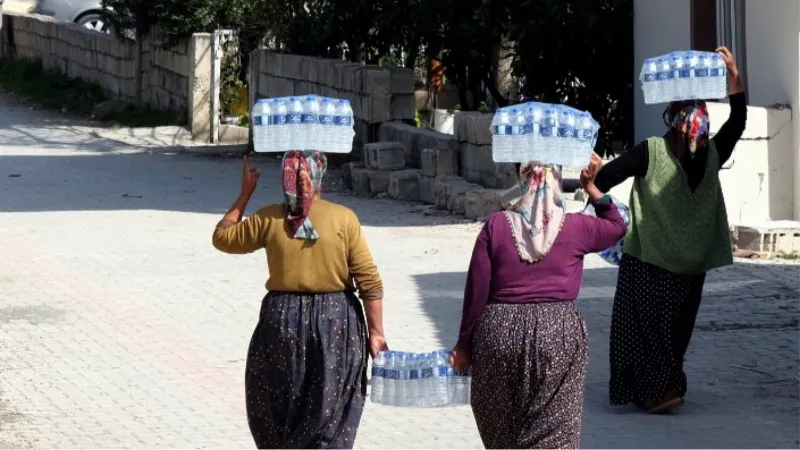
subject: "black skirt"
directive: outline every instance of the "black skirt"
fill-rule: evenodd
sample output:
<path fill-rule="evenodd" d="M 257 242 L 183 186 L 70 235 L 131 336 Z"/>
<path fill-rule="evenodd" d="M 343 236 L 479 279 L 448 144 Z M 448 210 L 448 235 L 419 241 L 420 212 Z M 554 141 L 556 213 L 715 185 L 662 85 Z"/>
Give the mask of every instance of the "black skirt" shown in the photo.
<path fill-rule="evenodd" d="M 610 344 L 610 382 L 609 386 L 610 404 L 617 405 L 658 401 L 669 391 L 677 391 L 682 397 L 686 392 L 686 377 L 683 371 L 683 360 L 690 341 L 702 294 L 705 274 L 691 275 L 677 274 L 624 254 L 620 265 L 611 321 Z"/>
<path fill-rule="evenodd" d="M 345 292 L 318 294 L 278 292 L 269 292 L 263 300 L 259 322 L 253 334 L 248 353 L 245 382 L 248 423 L 257 448 L 352 448 L 365 404 L 367 356 L 367 333 L 362 307 L 353 293 Z"/>

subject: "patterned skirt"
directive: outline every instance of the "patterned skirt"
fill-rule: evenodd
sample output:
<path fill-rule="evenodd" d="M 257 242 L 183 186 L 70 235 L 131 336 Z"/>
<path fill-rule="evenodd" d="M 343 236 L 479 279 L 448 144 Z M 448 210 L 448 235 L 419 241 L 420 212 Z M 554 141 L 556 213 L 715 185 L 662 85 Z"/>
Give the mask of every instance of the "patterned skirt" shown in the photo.
<path fill-rule="evenodd" d="M 521 449 L 546 448 L 579 448 L 587 357 L 587 336 L 584 322 L 573 302 L 520 304 L 487 304 L 476 326 L 473 342 L 473 372 L 471 404 L 481 438 L 486 448 Z"/>
<path fill-rule="evenodd" d="M 610 377 L 609 392 L 611 405 L 659 401 L 667 392 L 676 391 L 682 396 L 686 393 L 686 377 L 683 371 L 683 360 L 690 341 L 702 295 L 705 274 L 695 275 L 676 274 L 625 254 L 620 265 L 612 313 L 610 339 Z"/>
<path fill-rule="evenodd" d="M 346 292 L 320 294 L 269 292 L 263 300 L 258 324 L 253 334 L 248 352 L 245 383 L 248 423 L 257 448 L 352 448 L 365 404 L 367 356 L 367 332 L 362 307 L 354 294 Z"/>

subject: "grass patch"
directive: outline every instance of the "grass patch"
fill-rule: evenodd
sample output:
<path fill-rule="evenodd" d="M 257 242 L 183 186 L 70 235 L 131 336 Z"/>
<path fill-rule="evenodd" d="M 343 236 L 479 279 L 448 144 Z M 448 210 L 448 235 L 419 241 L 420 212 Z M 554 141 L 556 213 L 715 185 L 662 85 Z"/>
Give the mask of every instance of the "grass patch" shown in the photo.
<path fill-rule="evenodd" d="M 789 253 L 781 251 L 777 253 L 776 257 L 780 259 L 791 260 L 800 260 L 800 254 L 796 251 Z"/>
<path fill-rule="evenodd" d="M 44 108 L 77 115 L 90 116 L 97 104 L 109 100 L 106 94 L 98 84 L 75 78 L 69 78 L 59 70 L 45 68 L 40 61 L 20 58 L 3 58 L 0 62 L 0 90 L 17 94 Z M 151 127 L 180 124 L 175 113 L 148 108 L 141 108 L 131 105 L 124 109 L 110 113 L 106 119 L 116 122 L 116 127 Z"/>

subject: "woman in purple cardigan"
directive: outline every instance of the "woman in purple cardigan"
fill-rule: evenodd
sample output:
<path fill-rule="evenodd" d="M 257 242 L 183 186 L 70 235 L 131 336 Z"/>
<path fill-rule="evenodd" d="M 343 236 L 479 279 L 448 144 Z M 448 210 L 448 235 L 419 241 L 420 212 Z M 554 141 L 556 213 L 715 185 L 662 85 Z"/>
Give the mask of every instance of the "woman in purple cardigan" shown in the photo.
<path fill-rule="evenodd" d="M 574 304 L 580 289 L 584 255 L 608 248 L 624 236 L 626 226 L 615 205 L 594 186 L 599 157 L 594 154 L 591 165 L 581 172 L 581 183 L 589 196 L 597 215 L 567 214 L 565 201 L 559 185 L 558 173 L 550 167 L 530 162 L 520 169 L 521 197 L 510 210 L 492 215 L 481 230 L 475 245 L 466 282 L 461 326 L 457 346 L 452 350 L 451 363 L 458 370 L 473 369 L 471 407 L 485 448 L 579 448 L 584 387 L 587 359 L 587 336 L 584 322 Z"/>

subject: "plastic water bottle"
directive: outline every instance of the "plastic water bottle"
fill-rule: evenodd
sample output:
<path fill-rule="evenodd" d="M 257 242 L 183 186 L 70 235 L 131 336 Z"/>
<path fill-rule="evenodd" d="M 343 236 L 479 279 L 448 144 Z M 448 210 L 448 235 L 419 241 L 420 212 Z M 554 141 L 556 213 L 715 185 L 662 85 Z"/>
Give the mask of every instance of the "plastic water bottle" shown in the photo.
<path fill-rule="evenodd" d="M 272 103 L 270 124 L 270 128 L 273 132 L 273 136 L 272 140 L 275 151 L 286 151 L 290 150 L 289 145 L 289 130 L 287 124 L 288 110 L 288 106 L 285 99 L 275 99 Z"/>
<path fill-rule="evenodd" d="M 559 111 L 557 107 L 553 105 L 547 105 L 543 113 L 540 129 L 542 148 L 541 154 L 547 157 L 546 159 L 551 160 L 558 157 L 559 150 L 557 133 L 558 135 L 558 117 Z"/>
<path fill-rule="evenodd" d="M 329 151 L 333 150 L 335 146 L 333 142 L 336 134 L 337 128 L 334 121 L 336 116 L 336 106 L 334 102 L 326 98 L 322 98 L 320 102 L 320 109 L 319 122 L 321 131 L 320 146 L 320 151 Z"/>
<path fill-rule="evenodd" d="M 385 396 L 385 371 L 386 357 L 385 352 L 379 352 L 373 360 L 371 374 L 371 394 L 370 394 L 372 402 L 377 403 L 383 403 Z"/>
<path fill-rule="evenodd" d="M 657 74 L 657 96 L 658 102 L 666 102 L 673 98 L 673 85 L 670 78 L 671 74 L 669 58 L 663 56 L 658 58 L 657 59 L 657 65 L 658 69 Z"/>
<path fill-rule="evenodd" d="M 340 100 L 337 104 L 337 111 L 336 115 L 337 127 L 336 135 L 334 139 L 336 143 L 336 152 L 349 153 L 352 149 L 352 144 L 354 135 L 353 126 L 353 110 L 348 100 Z"/>
<path fill-rule="evenodd" d="M 303 117 L 303 105 L 302 100 L 298 97 L 290 97 L 288 101 L 287 128 L 288 127 L 290 136 L 289 143 L 291 150 L 303 150 L 307 149 L 307 138 L 302 121 Z"/>
<path fill-rule="evenodd" d="M 436 388 L 435 398 L 437 405 L 446 405 L 448 402 L 448 369 L 452 369 L 449 364 L 448 351 L 435 351 L 437 367 Z"/>
<path fill-rule="evenodd" d="M 264 151 L 268 150 L 264 146 L 265 137 L 264 136 L 267 131 L 266 125 L 269 120 L 269 114 L 268 109 L 265 111 L 266 100 L 260 98 L 253 106 L 252 113 L 253 142 L 256 151 Z"/>
<path fill-rule="evenodd" d="M 671 101 L 678 100 L 684 95 L 684 89 L 680 75 L 683 64 L 683 52 L 677 51 L 669 54 L 670 64 L 672 89 L 672 96 Z"/>
<path fill-rule="evenodd" d="M 723 59 L 719 54 L 715 53 L 710 56 L 710 76 L 712 88 L 708 98 L 718 99 L 727 97 L 727 69 Z"/>
<path fill-rule="evenodd" d="M 307 143 L 304 149 L 321 151 L 322 134 L 319 120 L 320 110 L 320 102 L 318 97 L 314 95 L 309 95 L 303 98 L 303 109 L 302 122 Z"/>
<path fill-rule="evenodd" d="M 695 70 L 696 88 L 693 98 L 698 99 L 706 98 L 710 93 L 712 89 L 710 82 L 710 57 L 704 52 L 698 53 L 698 64 Z"/>
<path fill-rule="evenodd" d="M 513 137 L 511 131 L 511 118 L 510 109 L 506 108 L 500 108 L 497 111 L 491 123 L 493 155 L 494 162 L 513 162 Z"/>
<path fill-rule="evenodd" d="M 384 399 L 383 403 L 387 405 L 396 405 L 397 391 L 397 379 L 399 375 L 397 369 L 397 364 L 395 352 L 389 350 L 386 355 L 386 364 L 384 373 L 385 382 L 384 395 Z"/>
<path fill-rule="evenodd" d="M 571 167 L 574 159 L 576 148 L 575 136 L 576 122 L 575 111 L 570 108 L 562 106 L 559 111 L 558 129 L 559 145 L 560 149 L 558 157 L 549 162 L 560 165 L 567 165 Z"/>
<path fill-rule="evenodd" d="M 642 87 L 646 105 L 647 104 L 653 104 L 658 102 L 657 97 L 658 92 L 657 91 L 658 81 L 657 77 L 658 69 L 657 60 L 653 58 L 649 59 L 645 60 L 640 77 L 641 82 L 642 80 Z"/>
<path fill-rule="evenodd" d="M 527 138 L 525 135 L 526 122 L 524 112 L 521 108 L 513 108 L 510 113 L 511 119 L 512 136 L 511 153 L 511 159 L 514 161 L 522 161 L 528 153 L 527 142 Z"/>

